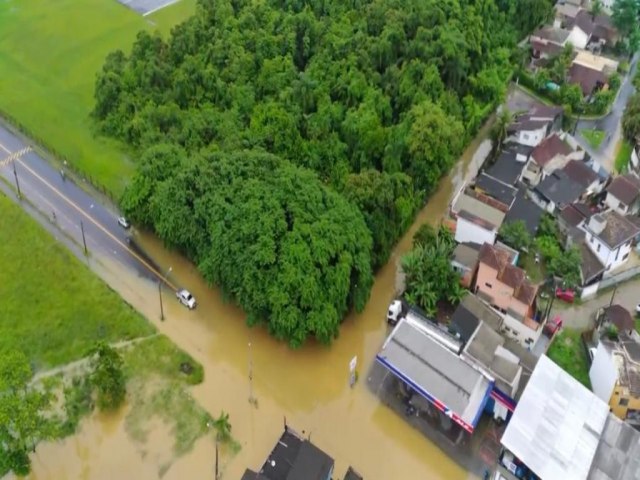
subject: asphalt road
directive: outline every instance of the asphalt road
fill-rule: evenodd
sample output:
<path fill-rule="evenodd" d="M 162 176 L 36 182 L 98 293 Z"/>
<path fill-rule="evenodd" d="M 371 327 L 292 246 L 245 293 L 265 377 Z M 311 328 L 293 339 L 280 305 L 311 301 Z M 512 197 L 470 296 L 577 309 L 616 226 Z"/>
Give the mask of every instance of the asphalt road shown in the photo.
<path fill-rule="evenodd" d="M 621 135 L 621 121 L 624 110 L 629 99 L 635 90 L 631 82 L 636 70 L 638 59 L 637 53 L 632 60 L 629 73 L 621 84 L 620 89 L 609 114 L 597 120 L 583 120 L 579 121 L 577 126 L 576 135 L 583 146 L 591 156 L 600 162 L 606 168 L 613 165 L 613 158 L 615 147 Z M 598 149 L 592 149 L 580 134 L 580 130 L 588 130 L 595 129 L 605 131 L 607 136 Z"/>
<path fill-rule="evenodd" d="M 130 240 L 130 232 L 119 226 L 117 219 L 119 214 L 99 202 L 67 175 L 58 170 L 35 152 L 31 151 L 13 162 L 0 167 L 0 175 L 17 188 L 13 167 L 15 167 L 22 196 L 78 245 L 83 246 L 83 230 L 89 255 L 105 255 L 122 263 L 142 276 L 156 280 L 161 278 L 170 288 L 176 289 L 171 283 L 166 281 L 153 264 L 141 254 L 136 251 Z M 0 125 L 0 163 L 11 154 L 28 146 L 22 139 Z"/>

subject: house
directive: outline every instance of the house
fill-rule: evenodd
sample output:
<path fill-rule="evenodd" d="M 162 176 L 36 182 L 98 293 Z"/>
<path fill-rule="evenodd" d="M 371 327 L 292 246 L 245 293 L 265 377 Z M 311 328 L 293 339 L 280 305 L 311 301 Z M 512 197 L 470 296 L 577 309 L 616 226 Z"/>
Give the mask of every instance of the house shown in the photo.
<path fill-rule="evenodd" d="M 597 323 L 598 329 L 602 331 L 605 328 L 609 326 L 614 326 L 618 332 L 631 336 L 635 328 L 635 322 L 633 317 L 627 309 L 618 304 L 613 304 L 597 310 Z"/>
<path fill-rule="evenodd" d="M 535 237 L 542 216 L 544 212 L 541 208 L 527 197 L 526 190 L 522 188 L 518 192 L 511 206 L 505 216 L 504 223 L 506 224 L 518 221 L 522 221 L 531 237 Z"/>
<path fill-rule="evenodd" d="M 487 305 L 476 296 L 470 293 L 464 296 L 451 317 L 451 327 L 458 337 L 465 343 L 469 341 L 481 322 L 483 322 L 494 330 L 499 331 L 501 330 L 503 322 L 502 316 Z"/>
<path fill-rule="evenodd" d="M 640 433 L 621 421 L 609 411 L 608 405 L 558 366 L 546 356 L 541 356 L 501 439 L 503 449 L 499 457 L 494 479 L 503 480 L 525 479 L 552 480 L 636 480 L 640 469 Z"/>
<path fill-rule="evenodd" d="M 477 244 L 469 243 L 459 243 L 454 250 L 451 262 L 452 267 L 461 277 L 461 284 L 465 289 L 470 287 L 477 268 L 480 245 Z"/>
<path fill-rule="evenodd" d="M 561 209 L 565 206 L 578 200 L 584 195 L 585 189 L 578 183 L 569 178 L 567 174 L 562 170 L 557 170 L 547 177 L 533 189 L 531 199 L 541 207 L 550 213 L 554 213 L 557 207 Z"/>
<path fill-rule="evenodd" d="M 558 28 L 562 28 L 569 24 L 573 23 L 578 13 L 582 9 L 578 6 L 569 4 L 565 4 L 557 3 L 555 6 L 555 14 L 554 27 Z"/>
<path fill-rule="evenodd" d="M 584 152 L 575 150 L 567 141 L 557 133 L 553 133 L 546 138 L 537 146 L 532 150 L 528 160 L 523 170 L 520 178 L 523 183 L 530 186 L 536 186 L 547 176 L 556 170 L 562 168 L 571 159 L 577 159 L 584 158 Z"/>
<path fill-rule="evenodd" d="M 528 279 L 524 270 L 515 266 L 511 262 L 513 256 L 511 252 L 485 242 L 480 249 L 478 269 L 473 289 L 478 297 L 500 313 L 504 321 L 502 328 L 505 335 L 516 340 L 524 347 L 532 348 L 541 335 L 545 319 L 541 319 L 537 307 L 536 299 L 538 290 L 538 286 L 531 283 Z"/>
<path fill-rule="evenodd" d="M 515 119 L 513 123 L 508 126 L 508 135 L 506 142 L 515 142 L 527 146 L 535 147 L 552 131 L 560 129 L 562 122 L 563 108 L 556 106 L 549 106 L 541 104 L 535 104 L 529 108 L 528 112 L 518 115 Z"/>
<path fill-rule="evenodd" d="M 278 442 L 261 468 L 258 472 L 247 469 L 242 477 L 242 480 L 307 480 L 311 478 L 321 480 L 331 480 L 334 467 L 334 460 L 329 456 L 309 441 L 285 425 L 285 429 Z"/>
<path fill-rule="evenodd" d="M 480 244 L 486 242 L 493 244 L 495 242 L 497 234 L 505 216 L 504 207 L 498 202 L 471 190 L 462 188 L 455 198 L 451 208 L 451 216 L 456 219 L 455 236 L 455 240 L 459 243 L 476 243 Z"/>
<path fill-rule="evenodd" d="M 605 271 L 605 266 L 587 244 L 583 239 L 577 245 L 581 255 L 581 263 L 580 268 L 581 272 L 582 286 L 590 285 L 601 280 Z"/>
<path fill-rule="evenodd" d="M 474 190 L 482 194 L 489 196 L 503 204 L 505 209 L 509 209 L 513 203 L 517 194 L 517 190 L 511 185 L 505 183 L 483 172 L 475 180 Z"/>
<path fill-rule="evenodd" d="M 630 214 L 637 214 L 640 210 L 640 178 L 634 173 L 629 173 L 615 177 L 607 188 L 607 194 L 605 198 L 605 205 L 623 215 Z"/>
<path fill-rule="evenodd" d="M 572 18 L 571 14 L 571 10 L 563 9 L 566 13 L 564 24 L 565 28 L 569 29 L 577 26 L 589 36 L 589 44 L 596 43 L 600 45 L 608 44 L 612 46 L 617 42 L 619 36 L 614 26 L 610 16 L 602 14 L 596 15 L 595 19 L 589 11 L 582 9 L 578 10 Z"/>
<path fill-rule="evenodd" d="M 608 404 L 613 414 L 622 420 L 635 427 L 640 427 L 640 345 L 636 339 L 626 333 L 620 333 L 617 340 L 610 340 L 605 334 L 600 339 L 589 372 L 589 376 L 594 394 Z"/>
<path fill-rule="evenodd" d="M 547 58 L 551 58 L 561 53 L 566 46 L 571 45 L 576 48 L 582 49 L 587 47 L 590 36 L 577 25 L 569 29 L 558 28 L 551 26 L 546 26 L 533 33 L 530 37 L 530 43 L 534 59 Z"/>
<path fill-rule="evenodd" d="M 460 356 L 463 344 L 453 336 L 414 315 L 408 315 L 400 319 L 376 355 L 376 362 L 385 368 L 398 383 L 398 393 L 405 398 L 406 404 L 416 411 L 418 418 L 434 419 L 456 431 L 458 440 L 466 433 L 472 434 L 477 426 L 490 395 L 494 381 L 468 361 Z"/>
<path fill-rule="evenodd" d="M 616 61 L 584 51 L 581 51 L 574 59 L 568 72 L 567 78 L 569 83 L 580 85 L 583 95 L 588 96 L 608 86 L 609 77 L 617 71 L 618 65 Z"/>
<path fill-rule="evenodd" d="M 515 185 L 520 177 L 523 169 L 534 147 L 513 143 L 508 143 L 503 145 L 503 149 L 496 160 L 486 171 L 489 176 L 509 185 Z"/>
<path fill-rule="evenodd" d="M 566 236 L 578 234 L 581 238 L 584 238 L 584 232 L 580 227 L 594 214 L 599 212 L 593 210 L 590 206 L 583 202 L 574 202 L 559 209 L 559 213 L 557 217 L 557 224 L 561 233 Z"/>
<path fill-rule="evenodd" d="M 640 220 L 636 217 L 625 217 L 614 211 L 608 211 L 603 213 L 595 214 L 581 228 L 586 232 L 585 241 L 588 246 L 604 266 L 606 271 L 612 270 L 624 264 L 629 257 L 634 239 L 640 234 Z"/>
<path fill-rule="evenodd" d="M 583 161 L 573 159 L 568 161 L 563 170 L 569 179 L 576 183 L 580 184 L 584 190 L 583 196 L 586 197 L 600 193 L 604 186 L 605 181 L 598 176 L 598 174 Z"/>

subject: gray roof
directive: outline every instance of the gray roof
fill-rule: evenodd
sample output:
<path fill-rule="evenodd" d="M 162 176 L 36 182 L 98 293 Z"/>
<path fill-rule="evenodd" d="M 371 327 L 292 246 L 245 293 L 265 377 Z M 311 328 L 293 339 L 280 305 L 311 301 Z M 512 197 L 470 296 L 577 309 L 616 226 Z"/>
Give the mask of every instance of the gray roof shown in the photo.
<path fill-rule="evenodd" d="M 470 293 L 462 299 L 461 304 L 471 313 L 477 318 L 485 322 L 492 328 L 496 330 L 499 330 L 502 324 L 502 317 L 483 302 L 476 296 Z"/>
<path fill-rule="evenodd" d="M 542 216 L 544 212 L 538 205 L 526 197 L 526 190 L 520 190 L 505 217 L 504 223 L 509 223 L 521 220 L 524 222 L 528 232 L 533 236 L 535 236 Z"/>
<path fill-rule="evenodd" d="M 501 440 L 502 445 L 522 461 L 542 480 L 583 480 L 587 479 L 609 411 L 609 406 L 568 374 L 546 356 L 542 355 L 521 397 Z"/>
<path fill-rule="evenodd" d="M 606 221 L 604 229 L 598 234 L 594 233 L 588 223 L 584 227 L 591 232 L 594 236 L 602 241 L 612 250 L 625 243 L 640 234 L 640 227 L 633 221 L 615 211 L 609 211 L 598 215 Z"/>
<path fill-rule="evenodd" d="M 560 44 L 564 43 L 567 39 L 571 32 L 568 30 L 557 28 L 547 26 L 540 29 L 533 33 L 533 37 L 534 36 L 541 38 Z"/>
<path fill-rule="evenodd" d="M 464 193 L 461 193 L 453 207 L 453 211 L 457 213 L 464 211 L 482 221 L 487 223 L 496 228 L 500 227 L 505 217 L 505 213 L 483 202 Z"/>
<path fill-rule="evenodd" d="M 640 433 L 631 426 L 620 420 L 614 414 L 609 414 L 589 473 L 588 480 L 640 480 Z"/>
<path fill-rule="evenodd" d="M 466 243 L 461 243 L 456 246 L 453 253 L 453 261 L 467 268 L 472 269 L 476 266 L 478 262 L 479 250 L 480 246 Z"/>
<path fill-rule="evenodd" d="M 569 178 L 565 172 L 561 170 L 557 170 L 545 178 L 535 189 L 535 190 L 547 199 L 554 202 L 557 206 L 561 207 L 577 201 L 580 196 L 584 193 L 585 187 Z"/>
<path fill-rule="evenodd" d="M 519 162 L 516 158 L 518 154 L 528 157 L 533 149 L 533 147 L 524 146 L 517 144 L 507 144 L 506 148 L 502 151 L 497 159 L 486 171 L 488 175 L 509 185 L 514 185 L 517 181 L 526 163 L 527 162 Z"/>
<path fill-rule="evenodd" d="M 483 402 L 492 385 L 488 379 L 464 360 L 443 346 L 424 331 L 420 323 L 404 317 L 396 326 L 377 355 L 378 360 L 409 381 L 416 387 L 432 396 L 444 404 L 468 424 L 474 426 L 483 407 Z"/>
<path fill-rule="evenodd" d="M 509 207 L 511 206 L 515 198 L 517 191 L 513 186 L 496 179 L 485 173 L 481 173 L 476 179 L 475 184 L 476 189 L 494 198 Z"/>
<path fill-rule="evenodd" d="M 587 245 L 583 240 L 579 245 L 581 256 L 581 271 L 584 283 L 586 283 L 605 271 L 605 267 Z"/>
<path fill-rule="evenodd" d="M 476 330 L 466 346 L 463 352 L 485 368 L 496 380 L 497 387 L 502 391 L 513 397 L 517 389 L 517 385 L 516 380 L 522 369 L 519 364 L 519 359 L 515 355 L 503 347 L 505 340 L 503 336 L 482 322 Z"/>

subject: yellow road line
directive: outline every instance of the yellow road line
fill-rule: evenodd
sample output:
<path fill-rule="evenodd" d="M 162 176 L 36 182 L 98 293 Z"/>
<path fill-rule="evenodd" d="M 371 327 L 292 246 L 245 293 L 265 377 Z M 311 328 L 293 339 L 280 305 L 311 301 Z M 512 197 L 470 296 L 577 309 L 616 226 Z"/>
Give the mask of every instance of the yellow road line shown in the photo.
<path fill-rule="evenodd" d="M 101 224 L 55 187 L 19 159 L 15 159 L 19 164 L 50 189 L 69 205 L 86 218 L 111 239 L 135 258 L 162 281 L 164 281 L 168 286 L 176 291 L 176 287 L 171 282 L 164 278 L 160 272 L 159 272 L 145 260 L 116 237 Z M 10 155 L 13 153 L 0 142 L 0 148 Z"/>

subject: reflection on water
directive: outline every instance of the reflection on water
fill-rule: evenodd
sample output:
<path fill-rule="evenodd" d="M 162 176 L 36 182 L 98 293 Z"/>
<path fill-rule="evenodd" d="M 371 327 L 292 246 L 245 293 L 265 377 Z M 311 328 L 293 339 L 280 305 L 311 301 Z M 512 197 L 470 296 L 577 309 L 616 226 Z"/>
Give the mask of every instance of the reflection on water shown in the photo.
<path fill-rule="evenodd" d="M 360 374 L 365 375 L 386 334 L 385 313 L 393 294 L 397 259 L 410 248 L 413 232 L 424 222 L 436 223 L 446 210 L 452 194 L 476 168 L 467 169 L 477 149 L 480 155 L 488 149 L 486 142 L 478 149 L 489 128 L 485 126 L 478 138 L 466 151 L 456 169 L 442 181 L 439 189 L 418 216 L 415 223 L 397 246 L 388 264 L 378 272 L 369 303 L 363 313 L 350 315 L 345 321 L 337 341 L 329 348 L 311 342 L 297 352 L 269 337 L 264 328 L 248 329 L 242 311 L 223 300 L 219 289 L 209 289 L 199 277 L 194 267 L 177 255 L 168 252 L 151 235 L 139 234 L 140 244 L 164 270 L 172 266 L 171 281 L 190 290 L 200 302 L 197 310 L 191 312 L 180 306 L 171 295 L 165 295 L 165 322 L 160 322 L 157 287 L 107 258 L 92 262 L 92 267 L 129 302 L 154 322 L 159 329 L 205 366 L 205 381 L 193 390 L 194 397 L 215 417 L 223 410 L 230 414 L 233 435 L 243 448 L 235 457 L 223 456 L 224 478 L 237 480 L 246 467 L 259 468 L 281 432 L 285 420 L 296 429 L 310 432 L 312 441 L 336 459 L 336 476 L 341 478 L 350 464 L 367 479 L 464 479 L 470 477 L 428 440 L 380 402 L 361 380 L 352 390 L 348 385 L 348 364 L 353 355 L 358 356 Z M 34 457 L 33 480 L 154 478 L 179 479 L 213 478 L 214 445 L 210 438 L 202 439 L 189 454 L 169 464 L 167 454 L 172 445 L 171 434 L 158 426 L 144 447 L 134 445 L 127 437 L 121 418 L 94 417 L 84 423 L 78 435 L 59 443 L 41 445 Z M 248 383 L 250 358 L 253 366 L 253 386 Z M 258 402 L 256 408 L 248 402 L 251 389 Z"/>

